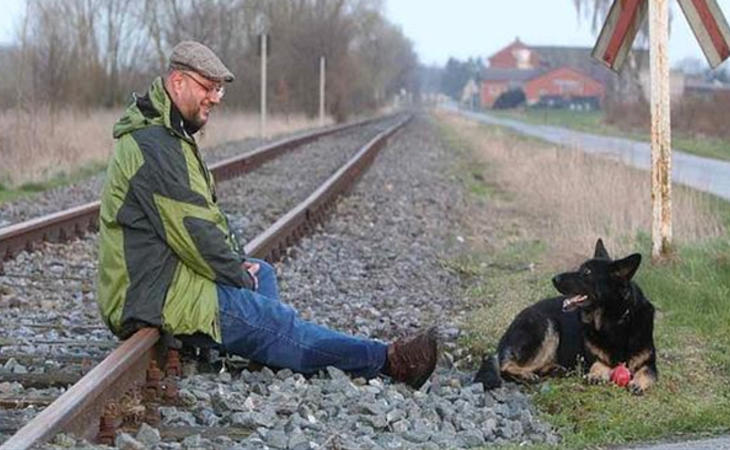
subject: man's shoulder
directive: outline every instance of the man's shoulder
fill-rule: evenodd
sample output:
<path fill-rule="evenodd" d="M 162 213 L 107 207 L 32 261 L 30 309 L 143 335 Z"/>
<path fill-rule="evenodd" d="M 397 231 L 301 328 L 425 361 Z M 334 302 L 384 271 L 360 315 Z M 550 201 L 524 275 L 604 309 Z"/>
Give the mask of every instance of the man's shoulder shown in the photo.
<path fill-rule="evenodd" d="M 185 148 L 184 140 L 177 136 L 164 126 L 158 125 L 151 125 L 133 131 L 119 138 L 116 144 L 115 159 L 121 162 L 133 162 L 138 169 L 143 163 L 147 168 L 145 173 L 158 174 L 161 169 L 167 172 L 172 170 L 188 177 L 188 157 Z"/>
<path fill-rule="evenodd" d="M 172 132 L 163 125 L 159 124 L 151 124 L 133 131 L 128 136 L 135 141 L 140 146 L 156 146 L 179 142 L 181 139 L 173 134 Z"/>
<path fill-rule="evenodd" d="M 147 159 L 167 158 L 172 157 L 176 154 L 181 154 L 181 150 L 183 146 L 182 139 L 175 135 L 168 129 L 165 126 L 153 124 L 133 131 L 119 138 L 116 145 L 120 152 L 140 152 Z"/>

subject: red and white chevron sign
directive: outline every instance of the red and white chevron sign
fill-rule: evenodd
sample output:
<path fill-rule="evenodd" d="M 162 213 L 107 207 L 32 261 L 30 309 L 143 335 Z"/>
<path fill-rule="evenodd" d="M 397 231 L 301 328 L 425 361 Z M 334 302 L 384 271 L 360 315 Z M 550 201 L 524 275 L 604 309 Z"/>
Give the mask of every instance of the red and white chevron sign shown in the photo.
<path fill-rule="evenodd" d="M 681 7 L 708 61 L 713 68 L 717 66 L 730 56 L 730 28 L 722 12 L 718 6 L 716 0 L 678 0 Z"/>
<path fill-rule="evenodd" d="M 614 0 L 606 20 L 602 28 L 595 46 L 592 52 L 592 56 L 617 72 L 622 65 L 632 45 L 634 39 L 640 27 L 647 15 L 648 4 L 647 0 Z"/>
<path fill-rule="evenodd" d="M 592 52 L 592 56 L 613 70 L 619 71 L 630 49 L 634 39 L 647 14 L 649 0 L 614 0 L 608 15 Z M 730 28 L 716 0 L 678 0 L 683 11 L 710 65 L 714 68 L 730 56 Z"/>

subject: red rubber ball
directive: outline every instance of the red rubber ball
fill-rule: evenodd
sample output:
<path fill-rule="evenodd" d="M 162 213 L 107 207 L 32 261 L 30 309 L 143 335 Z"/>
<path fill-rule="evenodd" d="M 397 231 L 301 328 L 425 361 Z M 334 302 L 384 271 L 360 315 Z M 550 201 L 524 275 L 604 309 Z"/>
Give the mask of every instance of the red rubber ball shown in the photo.
<path fill-rule="evenodd" d="M 622 364 L 620 364 L 613 369 L 611 375 L 611 381 L 617 385 L 622 387 L 627 385 L 631 379 L 631 374 L 629 370 Z"/>

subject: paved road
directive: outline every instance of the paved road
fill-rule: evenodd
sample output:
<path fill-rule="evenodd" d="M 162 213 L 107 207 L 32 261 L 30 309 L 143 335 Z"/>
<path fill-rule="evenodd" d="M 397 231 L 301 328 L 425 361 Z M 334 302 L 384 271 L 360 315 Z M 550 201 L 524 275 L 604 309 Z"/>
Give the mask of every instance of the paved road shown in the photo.
<path fill-rule="evenodd" d="M 497 117 L 484 113 L 460 110 L 459 113 L 485 123 L 509 127 L 523 134 L 534 136 L 553 143 L 581 149 L 586 152 L 607 156 L 621 161 L 632 166 L 648 170 L 651 163 L 651 151 L 648 143 L 622 138 L 596 135 L 553 126 L 529 124 L 515 120 Z M 683 184 L 730 200 L 730 162 L 723 161 L 691 155 L 674 149 L 672 155 L 672 178 L 674 182 Z M 456 106 L 446 106 L 451 110 L 456 110 Z"/>
<path fill-rule="evenodd" d="M 553 126 L 529 124 L 515 120 L 495 117 L 489 114 L 458 110 L 464 115 L 485 123 L 509 127 L 523 134 L 534 136 L 553 143 L 581 149 L 586 152 L 607 156 L 639 168 L 649 170 L 651 162 L 651 151 L 648 143 L 621 138 L 601 136 Z M 695 156 L 673 149 L 672 156 L 672 180 L 703 191 L 710 192 L 730 201 L 730 163 L 728 162 Z M 670 443 L 651 444 L 621 448 L 635 450 L 714 450 L 719 449 L 730 450 L 730 436 L 722 436 L 716 438 Z M 456 106 L 446 106 L 451 110 L 457 110 Z"/>
<path fill-rule="evenodd" d="M 723 436 L 725 437 L 712 438 L 682 442 L 666 443 L 629 447 L 620 447 L 624 450 L 730 450 L 730 436 Z"/>

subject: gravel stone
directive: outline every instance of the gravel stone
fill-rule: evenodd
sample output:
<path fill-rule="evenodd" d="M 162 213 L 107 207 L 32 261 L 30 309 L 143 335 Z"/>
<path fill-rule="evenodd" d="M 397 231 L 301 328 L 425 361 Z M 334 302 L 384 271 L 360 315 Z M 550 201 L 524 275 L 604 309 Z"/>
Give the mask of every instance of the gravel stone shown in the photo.
<path fill-rule="evenodd" d="M 459 434 L 459 436 L 467 447 L 477 447 L 483 445 L 485 441 L 483 436 L 480 430 L 472 429 Z"/>
<path fill-rule="evenodd" d="M 194 434 L 183 439 L 182 444 L 182 448 L 186 450 L 203 450 L 211 448 L 212 444 L 210 440 L 203 438 L 198 434 Z"/>
<path fill-rule="evenodd" d="M 289 440 L 286 433 L 284 431 L 276 430 L 272 430 L 267 434 L 266 439 L 266 444 L 274 448 L 281 449 L 286 449 L 288 446 Z"/>
<path fill-rule="evenodd" d="M 160 435 L 159 430 L 150 426 L 144 422 L 140 427 L 136 435 L 136 440 L 140 442 L 145 448 L 149 448 L 153 447 L 160 442 Z"/>
<path fill-rule="evenodd" d="M 307 438 L 304 434 L 301 429 L 295 427 L 289 434 L 289 438 L 287 444 L 287 448 L 300 450 L 301 449 L 307 449 L 312 448 Z"/>
<path fill-rule="evenodd" d="M 487 441 L 494 439 L 495 433 L 497 429 L 497 423 L 496 419 L 492 418 L 487 418 L 481 425 L 481 430 L 483 435 Z"/>
<path fill-rule="evenodd" d="M 185 411 L 181 411 L 174 407 L 161 407 L 159 408 L 162 418 L 162 422 L 164 425 L 175 426 L 195 426 L 197 423 L 195 418 L 192 413 Z"/>
<path fill-rule="evenodd" d="M 195 412 L 195 416 L 198 422 L 204 425 L 212 427 L 220 424 L 221 418 L 214 413 L 210 408 L 206 407 L 199 407 Z"/>
<path fill-rule="evenodd" d="M 76 440 L 72 437 L 64 433 L 60 433 L 53 438 L 53 444 L 62 447 L 69 448 L 77 444 Z"/>
<path fill-rule="evenodd" d="M 115 440 L 115 446 L 122 450 L 142 450 L 146 447 L 143 444 L 128 434 L 123 432 L 121 433 L 117 433 Z"/>

